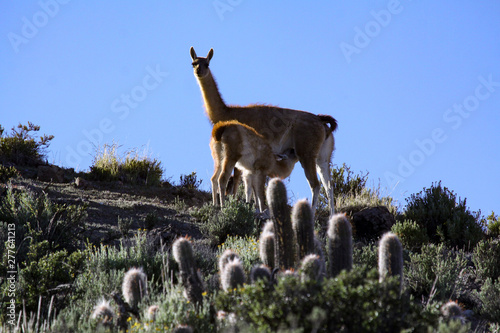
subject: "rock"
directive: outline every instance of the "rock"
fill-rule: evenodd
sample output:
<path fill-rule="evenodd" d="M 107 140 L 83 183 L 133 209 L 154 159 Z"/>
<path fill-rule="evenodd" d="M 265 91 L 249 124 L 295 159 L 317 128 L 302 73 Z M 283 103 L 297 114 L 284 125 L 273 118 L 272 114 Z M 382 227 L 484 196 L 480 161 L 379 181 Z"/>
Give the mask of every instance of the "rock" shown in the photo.
<path fill-rule="evenodd" d="M 62 183 L 64 182 L 64 170 L 61 168 L 57 166 L 53 165 L 44 165 L 42 166 L 38 166 L 37 171 L 37 179 L 41 181 L 47 182 Z"/>
<path fill-rule="evenodd" d="M 372 239 L 378 239 L 386 232 L 390 231 L 393 224 L 395 224 L 395 218 L 384 205 L 376 207 L 366 208 L 352 215 L 352 222 L 356 235 L 361 238 Z"/>

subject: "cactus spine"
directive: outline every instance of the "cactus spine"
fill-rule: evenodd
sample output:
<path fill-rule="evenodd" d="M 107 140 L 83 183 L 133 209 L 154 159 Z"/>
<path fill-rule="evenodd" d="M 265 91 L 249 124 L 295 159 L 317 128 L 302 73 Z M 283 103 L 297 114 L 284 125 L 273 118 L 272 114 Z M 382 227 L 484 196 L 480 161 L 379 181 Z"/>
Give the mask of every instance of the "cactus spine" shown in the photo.
<path fill-rule="evenodd" d="M 378 253 L 379 279 L 383 281 L 386 277 L 399 275 L 400 285 L 401 287 L 403 275 L 403 256 L 402 245 L 397 235 L 391 232 L 386 232 L 382 237 L 379 244 Z"/>
<path fill-rule="evenodd" d="M 290 218 L 289 208 L 287 202 L 287 194 L 285 184 L 278 178 L 274 178 L 269 183 L 267 191 L 267 199 L 270 208 L 270 212 L 274 227 L 275 243 L 274 241 L 275 251 L 275 263 L 274 267 L 283 270 L 293 268 L 295 265 L 296 250 L 294 237 L 295 237 Z"/>
<path fill-rule="evenodd" d="M 314 253 L 315 244 L 314 243 L 315 238 L 314 235 L 314 223 L 312 209 L 310 205 L 307 200 L 299 200 L 295 205 L 292 211 L 292 222 L 293 228 L 295 232 L 296 237 L 298 246 L 298 259 L 301 260 L 309 254 Z"/>
<path fill-rule="evenodd" d="M 137 311 L 139 302 L 147 295 L 147 279 L 146 275 L 141 268 L 135 268 L 135 267 L 128 270 L 125 275 L 122 286 L 122 293 L 125 300 L 128 304 L 132 310 Z"/>
<path fill-rule="evenodd" d="M 224 267 L 222 273 L 221 277 L 221 281 L 222 289 L 227 292 L 241 286 L 245 283 L 246 278 L 245 277 L 245 273 L 241 262 L 238 257 L 226 263 Z"/>
<path fill-rule="evenodd" d="M 329 273 L 331 277 L 334 277 L 340 273 L 343 269 L 352 270 L 352 232 L 351 225 L 345 214 L 335 214 L 330 219 L 327 233 L 328 237 Z"/>
<path fill-rule="evenodd" d="M 203 285 L 200 277 L 198 273 L 190 241 L 186 237 L 181 237 L 174 242 L 173 247 L 173 252 L 174 258 L 179 265 L 180 272 L 182 283 L 185 289 L 185 295 L 189 301 L 198 304 L 202 302 Z"/>

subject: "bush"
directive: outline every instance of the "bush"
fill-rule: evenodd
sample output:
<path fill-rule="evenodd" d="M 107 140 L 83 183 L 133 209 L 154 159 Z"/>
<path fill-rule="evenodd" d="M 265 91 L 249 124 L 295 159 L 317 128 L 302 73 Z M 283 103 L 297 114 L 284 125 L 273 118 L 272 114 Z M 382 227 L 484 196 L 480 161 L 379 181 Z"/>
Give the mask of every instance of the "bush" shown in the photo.
<path fill-rule="evenodd" d="M 3 166 L 5 165 L 0 165 L 0 182 L 5 183 L 11 178 L 16 178 L 20 176 L 20 174 L 18 170 L 14 167 L 13 166 L 7 167 Z"/>
<path fill-rule="evenodd" d="M 45 152 L 54 136 L 45 134 L 37 139 L 34 133 L 39 131 L 40 127 L 28 121 L 28 125 L 19 124 L 17 127 L 13 127 L 10 136 L 4 136 L 4 129 L 0 124 L 0 163 L 12 163 L 21 166 L 35 166 L 45 163 Z"/>
<path fill-rule="evenodd" d="M 197 175 L 196 172 L 192 172 L 191 174 L 187 175 L 181 175 L 180 177 L 180 181 L 179 186 L 188 189 L 194 190 L 198 190 L 201 185 L 202 181 L 197 179 Z"/>
<path fill-rule="evenodd" d="M 429 242 L 429 239 L 425 230 L 414 221 L 406 220 L 402 222 L 398 222 L 392 226 L 391 231 L 397 235 L 401 242 L 404 248 L 413 251 L 419 250 L 423 245 Z"/>
<path fill-rule="evenodd" d="M 61 250 L 66 249 L 71 252 L 79 247 L 83 238 L 83 234 L 85 227 L 83 222 L 87 215 L 86 210 L 88 205 L 84 204 L 79 206 L 53 203 L 46 194 L 36 194 L 30 191 L 20 192 L 14 192 L 13 188 L 9 186 L 5 195 L 0 200 L 0 222 L 6 225 L 11 224 L 15 224 L 15 240 L 17 255 L 16 253 L 18 263 L 22 263 L 25 259 L 31 244 L 35 245 L 39 242 L 47 241 L 48 247 L 47 251 L 51 251 L 57 248 Z M 2 228 L 0 232 L 0 242 L 3 244 L 7 239 L 6 228 Z M 4 246 L 0 247 L 0 256 L 3 256 Z M 3 264 L 0 271 L 4 272 Z"/>
<path fill-rule="evenodd" d="M 150 186 L 158 186 L 161 182 L 163 171 L 160 161 L 150 158 L 145 154 L 141 156 L 137 151 L 133 150 L 127 153 L 125 158 L 120 157 L 118 151 L 119 145 L 114 143 L 110 145 L 108 144 L 98 148 L 94 157 L 93 163 L 90 169 L 90 177 L 95 180 L 102 181 L 115 181 L 120 180 L 127 183 L 134 184 L 142 184 Z"/>
<path fill-rule="evenodd" d="M 491 237 L 499 237 L 500 235 L 500 217 L 494 214 L 496 213 L 492 212 L 487 218 L 487 223 L 488 235 Z"/>
<path fill-rule="evenodd" d="M 394 332 L 412 328 L 418 331 L 426 329 L 428 324 L 435 324 L 437 319 L 435 314 L 426 313 L 420 306 L 413 303 L 407 295 L 400 296 L 398 278 L 391 278 L 379 283 L 377 269 L 372 269 L 366 277 L 361 269 L 355 268 L 349 272 L 343 271 L 335 278 L 325 280 L 322 284 L 314 282 L 302 283 L 297 276 L 287 276 L 280 279 L 274 288 L 261 282 L 225 293 L 220 293 L 216 299 L 216 307 L 222 310 L 235 313 L 239 325 L 246 332 L 273 332 L 280 331 L 309 332 L 315 331 L 330 332 Z"/>
<path fill-rule="evenodd" d="M 457 198 L 456 194 L 446 188 L 441 186 L 441 182 L 434 184 L 428 189 L 424 189 L 421 193 L 411 195 L 407 202 L 406 210 L 403 218 L 414 221 L 425 229 L 430 240 L 437 243 L 441 241 L 445 242 L 450 246 L 455 246 L 462 247 L 467 246 L 471 248 L 475 246 L 484 236 L 480 218 L 480 212 L 472 214 L 466 206 L 466 199 L 462 200 Z"/>
<path fill-rule="evenodd" d="M 467 264 L 467 260 L 463 252 L 450 250 L 442 244 L 437 245 L 433 244 L 426 244 L 421 249 L 421 253 L 416 253 L 410 254 L 410 262 L 405 267 L 405 280 L 408 287 L 417 300 L 422 298 L 422 297 L 439 301 L 445 301 L 459 298 L 465 290 L 465 282 L 463 278 L 463 274 Z"/>
<path fill-rule="evenodd" d="M 252 267 L 260 262 L 258 238 L 254 237 L 246 236 L 247 237 L 233 236 L 229 236 L 224 243 L 218 246 L 218 258 L 223 254 L 225 250 L 230 249 L 234 251 L 238 255 L 242 262 L 245 270 L 250 273 Z"/>
<path fill-rule="evenodd" d="M 200 230 L 205 236 L 209 238 L 213 246 L 224 243 L 228 235 L 239 236 L 257 236 L 260 231 L 258 222 L 254 218 L 254 214 L 255 210 L 252 204 L 249 204 L 238 200 L 232 197 L 229 197 L 224 206 L 219 210 L 214 210 L 211 208 L 202 208 L 202 211 L 214 212 L 208 218 L 208 220 L 200 225 Z M 211 205 L 210 202 L 204 205 Z"/>
<path fill-rule="evenodd" d="M 484 240 L 479 242 L 474 249 L 473 254 L 472 260 L 475 266 L 477 276 L 483 281 L 489 278 L 495 281 L 500 277 L 500 239 L 492 239 L 490 240 Z"/>
<path fill-rule="evenodd" d="M 488 277 L 482 286 L 480 291 L 477 295 L 481 303 L 479 310 L 482 316 L 489 320 L 500 324 L 500 279 L 495 281 Z"/>

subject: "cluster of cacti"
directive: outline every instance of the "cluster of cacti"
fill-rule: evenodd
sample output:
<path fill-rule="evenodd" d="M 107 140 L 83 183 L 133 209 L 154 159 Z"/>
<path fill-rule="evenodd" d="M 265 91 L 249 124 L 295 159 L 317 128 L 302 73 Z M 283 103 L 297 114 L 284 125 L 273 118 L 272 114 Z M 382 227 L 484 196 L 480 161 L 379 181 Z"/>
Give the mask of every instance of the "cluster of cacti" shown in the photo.
<path fill-rule="evenodd" d="M 245 282 L 246 278 L 244 270 L 241 261 L 237 255 L 234 251 L 227 249 L 222 255 L 219 261 L 219 265 L 221 284 L 223 291 L 229 291 L 242 286 Z"/>
<path fill-rule="evenodd" d="M 380 241 L 378 251 L 378 259 L 379 277 L 381 282 L 387 277 L 399 275 L 400 285 L 401 286 L 403 279 L 403 250 L 402 245 L 397 235 L 391 232 L 388 232 L 383 235 Z"/>
<path fill-rule="evenodd" d="M 204 291 L 203 283 L 198 271 L 192 248 L 191 243 L 187 238 L 181 237 L 174 242 L 172 250 L 174 258 L 179 266 L 181 280 L 185 290 L 185 295 L 188 300 L 198 305 L 202 300 L 202 295 Z"/>
<path fill-rule="evenodd" d="M 92 319 L 100 320 L 101 324 L 108 327 L 112 327 L 115 326 L 123 330 L 126 330 L 128 326 L 128 319 L 132 313 L 139 321 L 140 319 L 140 315 L 138 306 L 141 301 L 147 294 L 147 277 L 141 268 L 137 268 L 133 267 L 125 273 L 122 285 L 122 292 L 121 294 L 117 291 L 110 294 L 116 305 L 116 311 L 111 307 L 109 301 L 104 299 L 95 307 L 92 315 Z M 158 306 L 151 306 L 149 311 L 151 320 L 154 320 L 154 316 L 158 310 Z"/>
<path fill-rule="evenodd" d="M 330 218 L 327 232 L 328 240 L 328 256 L 329 260 L 328 271 L 330 276 L 334 277 L 339 274 L 343 270 L 352 270 L 352 231 L 351 224 L 345 215 L 346 214 L 336 214 Z"/>

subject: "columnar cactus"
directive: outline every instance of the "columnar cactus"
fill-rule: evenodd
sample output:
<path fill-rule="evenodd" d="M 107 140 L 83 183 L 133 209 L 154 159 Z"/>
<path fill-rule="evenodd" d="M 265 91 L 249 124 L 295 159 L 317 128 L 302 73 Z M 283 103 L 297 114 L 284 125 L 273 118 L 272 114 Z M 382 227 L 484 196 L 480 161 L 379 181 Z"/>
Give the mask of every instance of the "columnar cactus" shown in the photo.
<path fill-rule="evenodd" d="M 275 264 L 275 234 L 266 230 L 264 227 L 264 231 L 261 233 L 259 241 L 259 251 L 261 260 L 263 264 L 267 266 L 271 269 L 273 269 Z"/>
<path fill-rule="evenodd" d="M 128 304 L 130 308 L 136 311 L 138 310 L 138 305 L 142 298 L 147 295 L 147 279 L 146 275 L 141 268 L 135 268 L 135 267 L 128 270 L 125 275 L 122 286 L 122 293 L 125 300 Z"/>
<path fill-rule="evenodd" d="M 301 263 L 300 274 L 300 278 L 302 282 L 306 282 L 310 281 L 321 282 L 325 275 L 325 265 L 323 260 L 316 254 L 310 254 L 303 258 Z"/>
<path fill-rule="evenodd" d="M 352 270 L 352 230 L 351 225 L 345 214 L 336 214 L 331 217 L 329 221 L 329 225 L 327 233 L 328 239 L 329 273 L 331 277 L 335 277 L 337 275 L 343 270 Z"/>
<path fill-rule="evenodd" d="M 292 213 L 292 225 L 295 232 L 296 237 L 298 246 L 298 259 L 300 260 L 309 254 L 314 253 L 314 219 L 311 206 L 308 201 L 304 199 L 297 202 L 293 208 Z"/>
<path fill-rule="evenodd" d="M 242 286 L 245 282 L 246 278 L 245 277 L 245 273 L 241 262 L 239 258 L 235 258 L 224 265 L 221 277 L 221 283 L 222 289 L 226 292 Z"/>
<path fill-rule="evenodd" d="M 380 281 L 384 280 L 386 277 L 399 275 L 400 284 L 401 286 L 403 275 L 403 252 L 402 245 L 397 235 L 391 232 L 386 232 L 382 237 L 379 244 L 378 253 L 378 257 L 379 277 Z"/>
<path fill-rule="evenodd" d="M 189 326 L 185 325 L 180 325 L 176 327 L 173 332 L 176 333 L 193 333 L 193 329 Z"/>
<path fill-rule="evenodd" d="M 254 283 L 259 280 L 263 280 L 266 282 L 270 282 L 271 280 L 271 272 L 269 268 L 267 266 L 263 265 L 257 265 L 252 268 L 250 275 L 250 279 L 251 283 Z"/>
<path fill-rule="evenodd" d="M 226 249 L 228 250 L 225 250 L 219 259 L 219 274 L 222 275 L 222 271 L 223 273 L 225 267 L 227 264 L 235 259 L 239 259 L 239 257 L 235 252 L 230 249 Z"/>
<path fill-rule="evenodd" d="M 460 306 L 454 301 L 450 301 L 446 303 L 446 304 L 442 306 L 441 311 L 443 315 L 446 319 L 461 319 L 462 317 L 462 310 Z"/>
<path fill-rule="evenodd" d="M 91 319 L 101 320 L 101 322 L 104 326 L 109 327 L 113 326 L 113 322 L 115 315 L 113 310 L 110 305 L 109 301 L 102 299 L 99 304 L 95 307 L 91 317 L 93 318 Z"/>
<path fill-rule="evenodd" d="M 173 247 L 173 254 L 175 259 L 179 266 L 182 283 L 185 289 L 185 295 L 188 300 L 198 305 L 202 300 L 202 295 L 204 287 L 200 276 L 199 276 L 190 241 L 186 237 L 181 237 L 174 242 Z"/>
<path fill-rule="evenodd" d="M 159 310 L 159 306 L 157 305 L 153 305 L 149 307 L 147 313 L 149 321 L 154 322 L 156 320 L 156 316 L 157 316 Z"/>
<path fill-rule="evenodd" d="M 274 267 L 283 270 L 289 269 L 295 267 L 296 257 L 296 246 L 295 237 L 290 218 L 290 213 L 287 201 L 287 194 L 285 184 L 278 178 L 274 178 L 269 183 L 267 191 L 267 200 L 269 204 L 271 217 L 274 225 L 275 245 L 275 263 Z"/>

